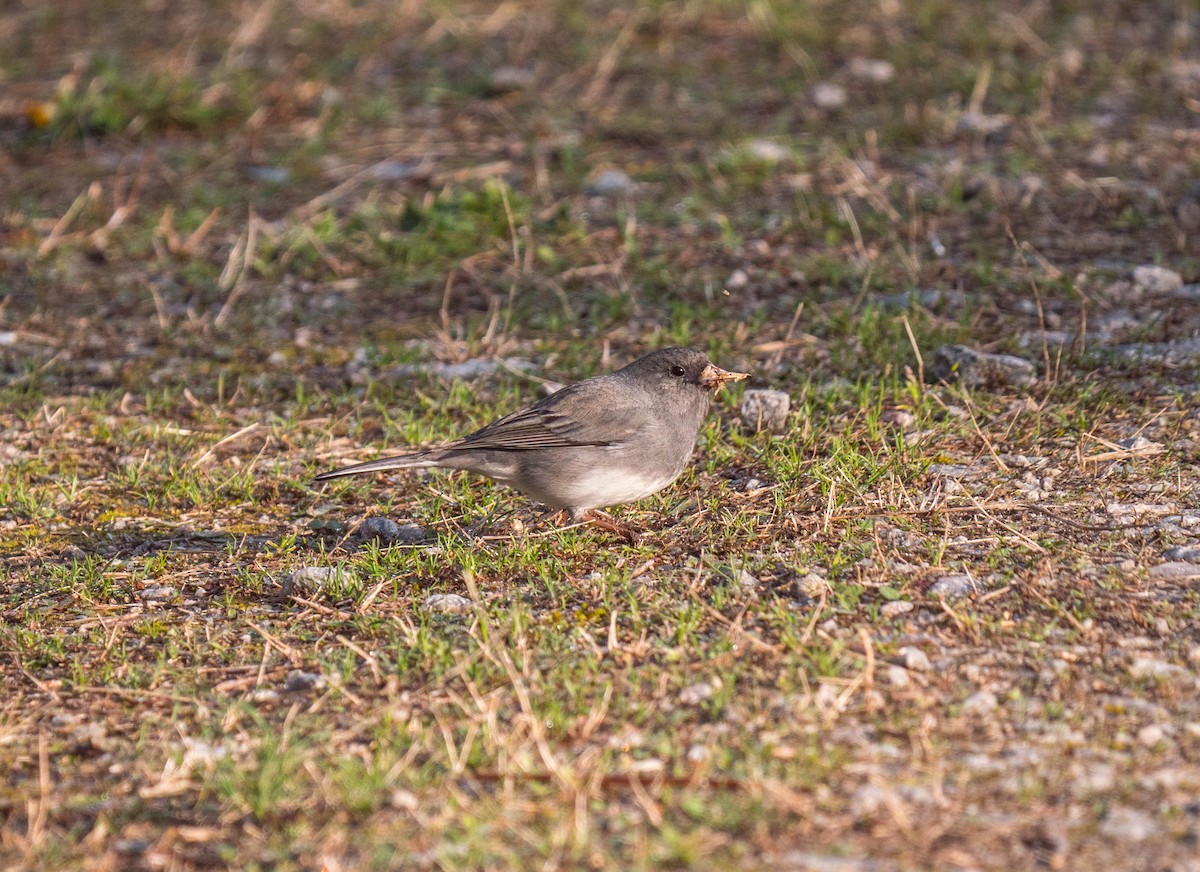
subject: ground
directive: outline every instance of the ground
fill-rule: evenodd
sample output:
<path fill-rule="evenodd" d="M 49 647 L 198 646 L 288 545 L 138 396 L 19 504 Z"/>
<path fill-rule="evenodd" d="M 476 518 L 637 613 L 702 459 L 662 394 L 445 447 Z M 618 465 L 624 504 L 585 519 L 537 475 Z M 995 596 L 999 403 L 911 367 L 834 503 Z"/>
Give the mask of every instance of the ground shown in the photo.
<path fill-rule="evenodd" d="M 1200 14 L 1190 3 L 700 0 L 669 2 L 173 2 L 46 4 L 25 0 L 0 9 L 0 388 L 0 865 L 7 869 L 353 869 L 706 868 L 825 870 L 1200 869 L 1200 416 L 1200 186 Z M 438 444 L 568 383 L 680 342 L 704 347 L 719 365 L 754 374 L 718 397 L 684 477 L 655 496 L 612 512 L 636 536 L 550 517 L 511 491 L 469 475 L 401 473 L 313 486 L 316 472 L 405 446 Z M 740 407 L 744 389 L 786 390 L 792 410 L 779 432 L 758 432 Z M 947 353 L 950 344 L 1027 360 L 1029 369 Z"/>

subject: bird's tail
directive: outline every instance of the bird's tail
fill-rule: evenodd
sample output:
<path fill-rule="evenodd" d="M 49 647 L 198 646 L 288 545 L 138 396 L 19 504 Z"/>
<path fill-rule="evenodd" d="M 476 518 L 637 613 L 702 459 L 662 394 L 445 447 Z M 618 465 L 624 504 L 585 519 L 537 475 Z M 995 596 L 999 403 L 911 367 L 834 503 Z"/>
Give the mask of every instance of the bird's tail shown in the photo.
<path fill-rule="evenodd" d="M 404 468 L 429 468 L 437 465 L 436 452 L 425 451 L 402 455 L 391 456 L 338 469 L 327 471 L 315 476 L 314 481 L 319 482 L 347 476 Z"/>

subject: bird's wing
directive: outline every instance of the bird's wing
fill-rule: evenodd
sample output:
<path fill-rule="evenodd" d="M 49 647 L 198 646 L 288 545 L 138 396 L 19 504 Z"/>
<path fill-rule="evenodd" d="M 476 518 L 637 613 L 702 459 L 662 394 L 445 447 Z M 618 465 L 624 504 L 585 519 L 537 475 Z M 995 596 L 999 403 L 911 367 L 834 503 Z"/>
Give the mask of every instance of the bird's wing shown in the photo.
<path fill-rule="evenodd" d="M 593 381 L 566 387 L 531 406 L 501 418 L 464 438 L 450 447 L 488 448 L 511 450 L 521 450 L 586 446 L 606 446 L 625 442 L 636 435 L 640 396 L 625 396 Z M 645 417 L 645 410 L 641 409 L 641 418 Z"/>

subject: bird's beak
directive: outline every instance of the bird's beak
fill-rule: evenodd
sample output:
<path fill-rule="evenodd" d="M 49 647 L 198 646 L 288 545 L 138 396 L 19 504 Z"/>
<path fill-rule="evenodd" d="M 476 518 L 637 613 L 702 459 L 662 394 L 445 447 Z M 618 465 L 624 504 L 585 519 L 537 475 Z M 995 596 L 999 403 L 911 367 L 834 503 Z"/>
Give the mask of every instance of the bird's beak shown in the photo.
<path fill-rule="evenodd" d="M 726 371 L 710 363 L 702 372 L 699 380 L 701 385 L 716 392 L 727 382 L 744 380 L 749 377 L 749 373 L 741 373 Z"/>

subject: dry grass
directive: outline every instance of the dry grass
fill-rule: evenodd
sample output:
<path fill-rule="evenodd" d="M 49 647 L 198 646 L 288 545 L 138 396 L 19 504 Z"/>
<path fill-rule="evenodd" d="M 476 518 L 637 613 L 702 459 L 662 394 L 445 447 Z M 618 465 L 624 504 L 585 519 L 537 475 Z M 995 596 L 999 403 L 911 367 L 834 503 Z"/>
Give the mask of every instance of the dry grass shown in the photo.
<path fill-rule="evenodd" d="M 683 3 L 615 8 L 544 1 L 532 4 L 406 3 L 17 7 L 0 12 L 0 579 L 0 762 L 0 866 L 13 869 L 768 868 L 797 869 L 1192 869 L 1199 828 L 1198 590 L 1197 538 L 1196 294 L 1135 285 L 1132 268 L 1155 263 L 1194 279 L 1197 265 L 1189 186 L 1197 170 L 1195 13 L 1180 4 Z M 463 476 L 410 476 L 313 489 L 315 471 L 392 446 L 444 440 L 537 396 L 541 380 L 574 381 L 665 343 L 692 343 L 793 397 L 791 429 L 776 437 L 747 431 L 734 395 L 719 403 L 683 481 L 616 516 L 644 534 L 635 544 L 595 527 L 559 528 L 507 491 Z M 1036 386 L 972 391 L 924 381 L 943 342 L 1017 354 L 1039 364 Z M 358 535 L 371 514 L 422 526 L 424 540 L 387 546 Z M 322 587 L 285 584 L 295 570 L 328 570 Z M 431 364 L 480 366 L 465 382 Z"/>

